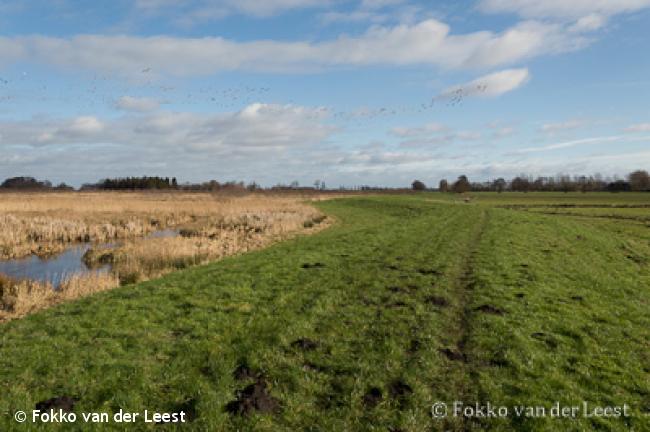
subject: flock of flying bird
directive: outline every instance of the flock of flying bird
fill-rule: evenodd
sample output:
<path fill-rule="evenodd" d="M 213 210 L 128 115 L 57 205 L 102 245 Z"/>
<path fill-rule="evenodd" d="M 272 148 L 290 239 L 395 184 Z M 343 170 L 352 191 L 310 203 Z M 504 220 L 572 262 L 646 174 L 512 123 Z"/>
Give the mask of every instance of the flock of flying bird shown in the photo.
<path fill-rule="evenodd" d="M 141 94 L 150 99 L 157 100 L 162 104 L 184 105 L 207 104 L 221 110 L 238 110 L 250 104 L 268 99 L 272 94 L 271 87 L 259 87 L 244 85 L 225 88 L 210 85 L 193 90 L 174 85 L 162 84 L 160 79 L 154 76 L 152 67 L 147 67 L 140 70 L 140 76 L 130 80 L 116 79 L 109 76 L 94 75 L 85 89 L 71 83 L 66 89 L 60 87 L 56 90 L 48 90 L 47 84 L 31 82 L 24 71 L 17 80 L 0 77 L 0 102 L 25 99 L 42 103 L 51 102 L 71 103 L 83 108 L 95 108 L 99 106 L 116 106 L 117 96 Z M 487 85 L 477 85 L 475 89 L 461 87 L 434 97 L 427 102 L 408 106 L 371 108 L 365 107 L 347 111 L 320 107 L 319 111 L 330 114 L 333 119 L 358 123 L 369 120 L 397 115 L 421 113 L 431 110 L 437 106 L 455 107 L 462 104 L 466 97 L 487 91 Z M 20 84 L 17 89 L 10 86 L 14 81 Z M 289 104 L 293 104 L 294 100 L 289 100 Z"/>

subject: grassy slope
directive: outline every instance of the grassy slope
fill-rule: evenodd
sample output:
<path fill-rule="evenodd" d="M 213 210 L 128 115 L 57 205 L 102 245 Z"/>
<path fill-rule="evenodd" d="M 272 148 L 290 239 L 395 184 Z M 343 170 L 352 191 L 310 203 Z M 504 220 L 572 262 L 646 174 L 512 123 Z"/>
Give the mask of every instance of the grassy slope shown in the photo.
<path fill-rule="evenodd" d="M 619 222 L 598 222 L 594 225 L 580 219 L 526 214 L 496 209 L 481 244 L 474 304 L 496 304 L 507 313 L 498 317 L 477 316 L 471 319 L 473 378 L 481 392 L 480 398 L 507 405 L 548 405 L 557 400 L 564 406 L 580 405 L 583 400 L 602 405 L 631 405 L 636 418 L 625 420 L 582 419 L 578 422 L 563 421 L 565 426 L 593 430 L 629 429 L 640 430 L 650 427 L 650 418 L 643 419 L 642 411 L 650 412 L 650 316 L 648 309 L 650 274 L 648 270 L 649 242 L 638 242 L 638 230 L 648 229 L 633 225 L 621 230 Z M 552 431 L 558 420 L 548 418 L 541 420 L 518 420 L 513 422 L 521 430 L 530 430 L 534 426 Z M 511 430 L 512 424 L 497 421 L 489 423 L 491 430 Z M 630 256 L 629 242 L 636 242 L 635 257 Z"/>
<path fill-rule="evenodd" d="M 323 209 L 338 218 L 340 224 L 315 236 L 299 238 L 264 250 L 77 301 L 0 327 L 0 381 L 5 389 L 0 398 L 0 431 L 17 427 L 7 412 L 31 409 L 37 401 L 60 395 L 78 396 L 76 411 L 195 410 L 195 430 L 359 430 L 473 428 L 536 430 L 559 430 L 558 426 L 589 430 L 603 422 L 584 419 L 574 421 L 516 420 L 487 422 L 433 421 L 428 410 L 435 400 L 481 400 L 509 404 L 590 401 L 594 403 L 628 403 L 638 411 L 650 405 L 648 288 L 649 278 L 647 260 L 650 255 L 645 227 L 535 214 L 473 205 L 438 204 L 438 196 L 424 195 L 425 199 L 405 197 L 357 198 L 320 203 Z M 279 413 L 239 418 L 223 409 L 249 381 L 236 381 L 232 372 L 243 363 L 264 375 L 272 396 L 282 403 Z M 375 406 L 364 402 L 364 395 L 374 386 L 382 393 Z M 503 315 L 487 314 L 474 309 L 485 304 L 505 311 Z M 318 343 L 312 350 L 291 345 L 302 337 Z M 444 348 L 468 358 L 467 362 L 450 359 L 439 352 Z M 613 429 L 626 430 L 629 425 L 619 419 L 603 423 Z M 627 420 L 639 430 L 650 425 L 646 417 Z"/>

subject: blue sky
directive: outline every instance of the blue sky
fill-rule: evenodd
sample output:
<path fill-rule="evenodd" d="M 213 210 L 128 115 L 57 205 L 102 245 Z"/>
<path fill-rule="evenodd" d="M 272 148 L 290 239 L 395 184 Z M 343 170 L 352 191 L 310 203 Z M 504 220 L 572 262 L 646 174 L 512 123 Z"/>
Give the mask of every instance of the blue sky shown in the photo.
<path fill-rule="evenodd" d="M 397 0 L 149 0 L 98 2 L 64 0 L 0 1 L 0 177 L 28 175 L 77 185 L 109 176 L 136 175 L 177 176 L 182 182 L 213 179 L 255 181 L 265 185 L 322 180 L 330 186 L 376 185 L 405 186 L 417 177 L 430 185 L 465 174 L 475 181 L 518 175 L 595 174 L 622 176 L 635 169 L 650 169 L 650 55 L 647 47 L 650 0 L 486 0 L 435 2 Z"/>

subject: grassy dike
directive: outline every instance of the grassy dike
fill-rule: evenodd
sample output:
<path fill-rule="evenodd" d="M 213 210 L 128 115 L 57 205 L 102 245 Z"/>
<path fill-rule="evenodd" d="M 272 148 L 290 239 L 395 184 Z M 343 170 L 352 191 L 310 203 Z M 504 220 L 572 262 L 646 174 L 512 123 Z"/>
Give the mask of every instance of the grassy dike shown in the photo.
<path fill-rule="evenodd" d="M 650 430 L 650 389 L 649 236 L 647 227 L 615 221 L 546 215 L 498 208 L 491 205 L 436 202 L 425 193 L 420 197 L 381 197 L 349 198 L 318 203 L 321 209 L 338 220 L 336 225 L 314 236 L 297 238 L 262 250 L 61 305 L 0 326 L 0 430 L 208 430 L 313 431 L 538 430 Z M 123 424 L 114 423 L 35 426 L 29 422 L 19 426 L 12 417 L 16 410 L 30 411 L 38 402 L 61 396 L 73 397 L 78 418 L 82 412 L 186 412 L 189 422 L 183 425 Z M 515 405 L 551 407 L 556 400 L 563 405 L 630 405 L 630 418 L 585 417 L 581 411 L 575 419 L 528 418 L 512 415 Z M 511 413 L 504 419 L 431 418 L 431 404 L 446 401 L 451 415 L 453 401 L 509 406 Z"/>

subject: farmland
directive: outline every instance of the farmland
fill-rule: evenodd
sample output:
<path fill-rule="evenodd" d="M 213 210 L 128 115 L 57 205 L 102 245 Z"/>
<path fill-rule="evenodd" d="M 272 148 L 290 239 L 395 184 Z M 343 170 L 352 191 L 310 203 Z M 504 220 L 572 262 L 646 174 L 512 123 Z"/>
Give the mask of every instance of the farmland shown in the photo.
<path fill-rule="evenodd" d="M 0 325 L 0 381 L 5 392 L 0 396 L 0 430 L 24 430 L 12 419 L 16 410 L 31 410 L 40 401 L 66 396 L 74 400 L 74 412 L 186 412 L 189 423 L 164 425 L 169 430 L 650 430 L 650 194 L 472 193 L 466 201 L 455 194 L 423 193 L 403 196 L 357 196 L 312 203 L 316 210 L 303 210 L 308 220 L 324 215 L 335 222 L 321 232 L 299 236 L 241 255 L 190 268 L 185 268 L 145 282 L 129 284 L 72 301 Z M 510 415 L 500 418 L 452 416 L 452 402 L 489 404 L 511 408 Z M 516 406 L 582 407 L 578 415 L 569 418 L 529 417 L 511 414 Z M 582 402 L 591 407 L 629 407 L 628 416 L 588 416 Z M 450 410 L 445 418 L 432 418 L 431 406 L 444 401 Z M 121 430 L 124 426 L 112 423 L 94 425 L 97 430 Z M 69 425 L 68 430 L 87 430 L 83 423 Z M 133 429 L 148 429 L 151 425 L 137 422 Z M 210 232 L 206 226 L 195 227 L 195 232 Z M 114 256 L 129 256 L 129 248 Z M 291 205 L 312 208 L 295 200 Z"/>

